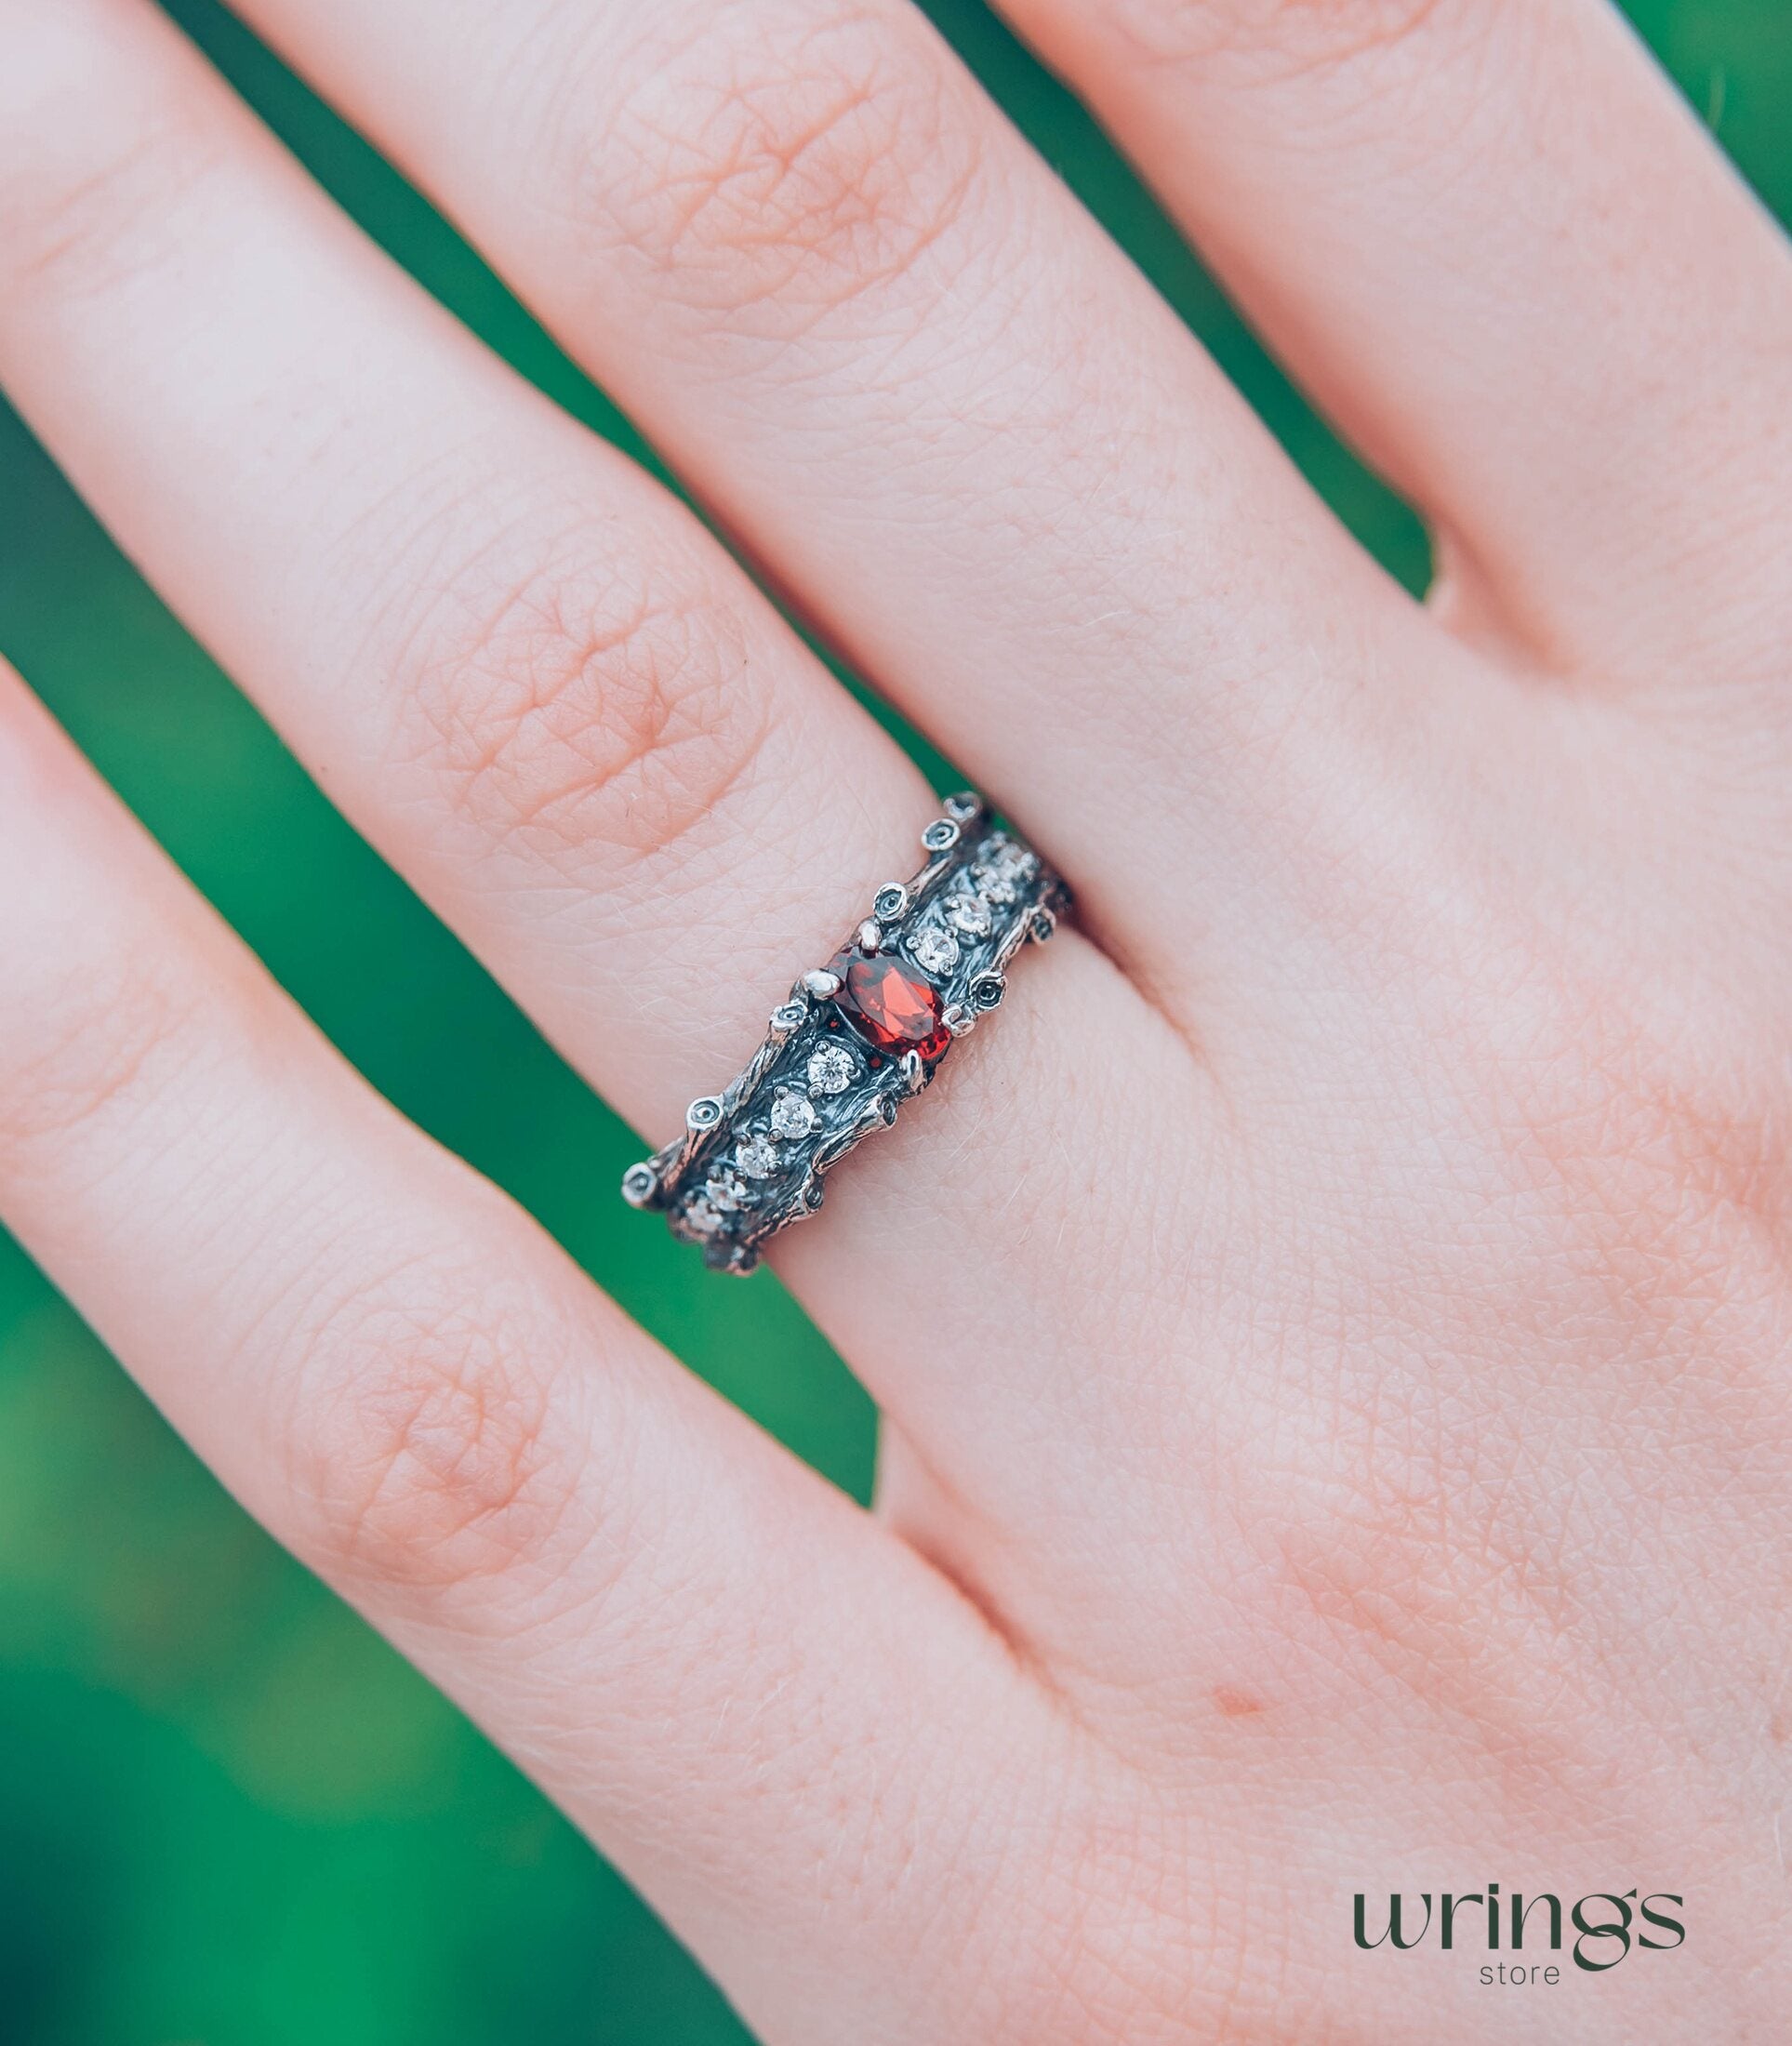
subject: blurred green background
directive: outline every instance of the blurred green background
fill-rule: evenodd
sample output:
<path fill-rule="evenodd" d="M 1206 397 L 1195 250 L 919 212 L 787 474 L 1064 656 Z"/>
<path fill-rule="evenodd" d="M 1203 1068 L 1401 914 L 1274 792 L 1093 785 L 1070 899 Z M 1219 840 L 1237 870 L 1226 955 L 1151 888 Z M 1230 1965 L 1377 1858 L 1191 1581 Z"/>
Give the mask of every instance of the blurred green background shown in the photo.
<path fill-rule="evenodd" d="M 14 2046 L 719 2046 L 746 2037 L 700 1973 L 619 1880 L 473 1731 L 227 1500 L 20 1253 L 0 1236 L 0 2041 Z M 840 1483 L 863 1497 L 872 1468 L 873 1417 L 863 1395 L 768 1276 L 742 1287 L 718 1282 L 615 1200 L 617 1176 L 639 1146 L 560 1064 L 467 955 L 337 818 L 259 722 L 126 565 L 20 425 L 0 405 L 0 642 L 161 840 L 352 1059 L 412 1116 L 511 1190 L 657 1335 Z M 975 0 L 936 0 L 928 11 L 1199 331 L 1347 522 L 1410 583 L 1424 581 L 1426 547 L 1413 518 L 1351 459 L 1290 391 L 1090 124 Z M 171 10 L 349 208 L 446 301 L 576 414 L 640 452 L 640 441 L 423 204 L 208 0 L 170 0 Z M 1787 0 L 1636 0 L 1637 24 L 1783 219 L 1792 215 L 1792 8 Z"/>

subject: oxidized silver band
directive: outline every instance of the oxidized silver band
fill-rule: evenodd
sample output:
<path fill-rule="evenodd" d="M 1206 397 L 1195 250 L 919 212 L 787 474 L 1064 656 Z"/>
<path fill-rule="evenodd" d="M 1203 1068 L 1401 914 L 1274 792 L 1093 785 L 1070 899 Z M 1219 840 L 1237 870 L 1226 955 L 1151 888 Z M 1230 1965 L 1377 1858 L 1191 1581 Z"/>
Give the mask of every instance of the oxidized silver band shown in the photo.
<path fill-rule="evenodd" d="M 949 798 L 921 836 L 929 861 L 912 880 L 879 888 L 871 913 L 828 966 L 804 973 L 771 1016 L 768 1035 L 748 1066 L 723 1092 L 691 1103 L 684 1135 L 624 1175 L 621 1193 L 632 1206 L 663 1210 L 674 1235 L 700 1244 L 710 1267 L 741 1274 L 754 1269 L 766 1239 L 822 1206 L 824 1176 L 863 1137 L 894 1123 L 901 1101 L 925 1088 L 950 1045 L 1002 1000 L 1007 966 L 1024 943 L 1047 938 L 1070 900 L 1063 881 L 1011 830 L 996 827 L 982 799 L 968 793 Z"/>

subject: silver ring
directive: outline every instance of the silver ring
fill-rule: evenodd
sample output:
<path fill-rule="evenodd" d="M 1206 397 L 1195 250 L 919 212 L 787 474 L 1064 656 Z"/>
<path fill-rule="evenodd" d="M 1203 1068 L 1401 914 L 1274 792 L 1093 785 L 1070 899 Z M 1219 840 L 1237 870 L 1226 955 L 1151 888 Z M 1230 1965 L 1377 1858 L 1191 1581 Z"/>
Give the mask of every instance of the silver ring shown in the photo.
<path fill-rule="evenodd" d="M 1014 830 L 998 826 L 981 797 L 969 793 L 949 797 L 921 836 L 929 860 L 910 881 L 880 887 L 869 916 L 826 966 L 803 973 L 771 1016 L 767 1036 L 745 1069 L 722 1093 L 691 1103 L 683 1135 L 623 1175 L 622 1196 L 631 1206 L 662 1210 L 674 1235 L 700 1245 L 710 1267 L 742 1275 L 754 1269 L 766 1239 L 822 1207 L 825 1175 L 864 1137 L 895 1123 L 901 1102 L 925 1089 L 951 1045 L 1002 1002 L 1009 963 L 1026 942 L 1047 939 L 1071 899 L 1064 883 Z"/>

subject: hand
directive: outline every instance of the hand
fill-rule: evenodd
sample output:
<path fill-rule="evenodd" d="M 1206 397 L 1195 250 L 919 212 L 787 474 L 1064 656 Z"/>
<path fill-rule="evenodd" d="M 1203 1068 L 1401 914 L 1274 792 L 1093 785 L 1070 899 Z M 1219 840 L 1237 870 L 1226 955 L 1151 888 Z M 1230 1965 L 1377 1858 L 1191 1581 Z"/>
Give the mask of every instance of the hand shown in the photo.
<path fill-rule="evenodd" d="M 1110 123 L 1289 362 L 1436 526 L 1443 574 L 1420 608 L 1343 535 L 1189 338 L 901 0 L 243 0 L 242 9 L 454 213 L 807 613 L 1035 837 L 1078 888 L 1081 925 L 1017 966 L 1008 1004 L 775 1260 L 887 1416 L 878 1511 L 864 1516 L 675 1366 L 511 1205 L 373 1097 L 139 834 L 17 684 L 0 696 L 0 1212 L 242 1497 L 477 1717 L 646 1890 L 769 2041 L 879 2046 L 1766 2039 L 1785 2010 L 1792 1459 L 1791 697 L 1792 263 L 1703 134 L 1596 0 L 1014 1 L 1015 18 Z M 500 975 L 573 1061 L 656 1141 L 742 1062 L 794 972 L 826 958 L 933 811 L 918 774 L 676 501 L 502 368 L 340 219 L 153 11 L 134 0 L 0 0 L 0 379 L 106 519 L 357 823 Z M 1558 1986 L 1485 1986 L 1487 1883 L 1562 1899 L 1630 1893 L 1630 1936 L 1527 1933 Z M 1448 1953 L 1418 1897 L 1469 1893 Z M 1382 1934 L 1397 1891 L 1414 1948 L 1358 1946 Z"/>

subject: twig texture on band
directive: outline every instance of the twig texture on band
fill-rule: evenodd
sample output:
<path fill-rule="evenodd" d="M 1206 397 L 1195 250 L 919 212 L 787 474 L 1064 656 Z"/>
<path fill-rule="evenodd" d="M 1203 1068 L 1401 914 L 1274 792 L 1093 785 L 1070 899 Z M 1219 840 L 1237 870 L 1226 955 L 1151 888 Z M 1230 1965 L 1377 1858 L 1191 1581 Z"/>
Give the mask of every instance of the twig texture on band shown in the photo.
<path fill-rule="evenodd" d="M 744 1070 L 721 1093 L 691 1103 L 683 1135 L 623 1176 L 622 1195 L 631 1205 L 662 1209 L 674 1234 L 700 1244 L 710 1266 L 739 1274 L 753 1269 L 765 1239 L 822 1206 L 824 1176 L 863 1137 L 894 1123 L 902 1101 L 924 1089 L 950 1046 L 1002 1001 L 1009 962 L 1026 942 L 1048 937 L 1069 900 L 1064 883 L 1013 831 L 997 827 L 978 796 L 950 797 L 922 836 L 928 861 L 910 881 L 879 888 L 869 915 L 827 965 L 803 974 L 771 1017 L 768 1035 Z"/>

